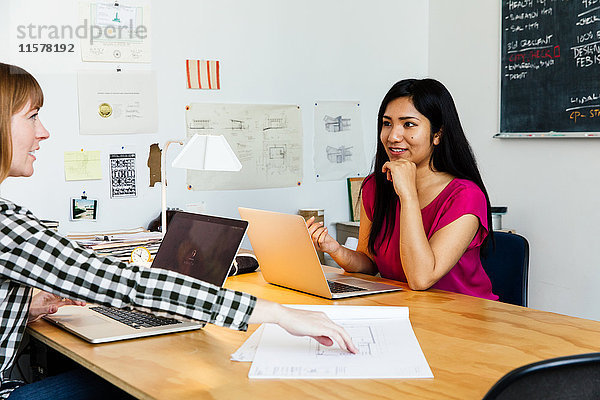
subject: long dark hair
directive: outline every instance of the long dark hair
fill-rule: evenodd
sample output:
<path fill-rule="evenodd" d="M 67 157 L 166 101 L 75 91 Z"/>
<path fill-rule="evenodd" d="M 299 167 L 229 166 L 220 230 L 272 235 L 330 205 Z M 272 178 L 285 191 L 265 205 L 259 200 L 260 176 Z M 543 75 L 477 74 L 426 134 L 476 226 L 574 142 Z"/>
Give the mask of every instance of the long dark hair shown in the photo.
<path fill-rule="evenodd" d="M 410 99 L 417 110 L 429 120 L 431 126 L 430 143 L 433 144 L 434 134 L 441 131 L 440 142 L 433 149 L 429 164 L 433 170 L 447 173 L 455 177 L 472 181 L 481 189 L 485 196 L 487 205 L 487 214 L 489 234 L 480 248 L 485 249 L 489 239 L 493 239 L 493 234 L 490 201 L 470 145 L 465 136 L 452 96 L 442 83 L 433 79 L 405 79 L 394 84 L 383 99 L 378 114 L 377 128 L 378 134 L 376 154 L 373 167 L 373 174 L 364 181 L 363 186 L 370 179 L 375 179 L 375 197 L 373 219 L 368 242 L 368 249 L 372 254 L 376 254 L 376 240 L 380 232 L 384 230 L 382 241 L 388 241 L 394 228 L 396 211 L 397 197 L 392 183 L 386 179 L 386 175 L 381 173 L 383 165 L 389 160 L 384 146 L 380 139 L 384 114 L 389 103 L 398 98 L 406 97 Z"/>

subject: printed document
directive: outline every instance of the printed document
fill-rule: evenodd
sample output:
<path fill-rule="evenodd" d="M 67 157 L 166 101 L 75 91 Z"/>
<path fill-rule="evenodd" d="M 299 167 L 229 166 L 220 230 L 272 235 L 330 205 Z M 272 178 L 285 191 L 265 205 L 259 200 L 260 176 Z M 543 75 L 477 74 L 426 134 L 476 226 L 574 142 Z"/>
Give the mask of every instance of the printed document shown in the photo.
<path fill-rule="evenodd" d="M 351 354 L 342 350 L 336 345 L 329 347 L 321 345 L 312 338 L 292 336 L 277 325 L 265 324 L 249 374 L 249 378 L 258 379 L 337 379 L 434 378 L 410 324 L 408 308 L 404 307 L 315 306 L 292 306 L 299 308 L 325 312 L 329 317 L 348 331 L 359 350 L 359 354 Z"/>
<path fill-rule="evenodd" d="M 149 71 L 140 71 L 136 72 L 82 72 L 78 74 L 78 83 L 80 134 L 121 134 L 154 133 L 158 131 L 158 106 L 156 82 L 156 77 L 154 73 Z"/>
<path fill-rule="evenodd" d="M 82 62 L 94 62 L 151 63 L 151 29 L 150 6 L 148 0 L 128 0 L 124 2 L 113 1 L 109 3 L 80 1 L 79 12 L 80 25 L 88 29 L 90 34 L 80 40 Z"/>

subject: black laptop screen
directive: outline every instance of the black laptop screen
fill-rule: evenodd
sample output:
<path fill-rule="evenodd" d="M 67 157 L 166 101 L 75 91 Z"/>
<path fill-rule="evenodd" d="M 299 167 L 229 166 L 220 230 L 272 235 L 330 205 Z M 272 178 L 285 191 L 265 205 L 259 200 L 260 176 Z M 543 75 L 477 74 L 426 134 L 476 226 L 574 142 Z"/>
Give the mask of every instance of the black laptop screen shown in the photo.
<path fill-rule="evenodd" d="M 240 220 L 182 212 L 177 212 L 169 222 L 167 232 L 151 266 L 178 272 L 218 286 L 223 284 L 245 233 L 248 222 Z"/>

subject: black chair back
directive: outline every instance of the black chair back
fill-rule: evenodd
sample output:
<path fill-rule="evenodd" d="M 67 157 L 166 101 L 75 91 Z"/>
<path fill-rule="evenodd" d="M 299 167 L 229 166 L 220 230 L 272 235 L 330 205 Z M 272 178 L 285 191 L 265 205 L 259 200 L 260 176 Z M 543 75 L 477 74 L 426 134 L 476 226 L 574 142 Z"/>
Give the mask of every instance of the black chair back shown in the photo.
<path fill-rule="evenodd" d="M 529 266 L 529 245 L 527 240 L 523 236 L 516 234 L 504 232 L 494 232 L 495 244 L 495 250 L 492 245 L 492 240 L 488 241 L 487 252 L 482 251 L 482 255 L 481 259 L 483 267 L 491 280 L 493 293 L 499 296 L 499 301 L 527 307 L 528 268 Z"/>
<path fill-rule="evenodd" d="M 483 398 L 483 400 L 519 400 L 524 399 L 533 400 L 537 399 L 550 400 L 592 400 L 600 399 L 600 353 L 591 353 L 550 359 L 526 365 L 509 372 L 496 383 Z"/>

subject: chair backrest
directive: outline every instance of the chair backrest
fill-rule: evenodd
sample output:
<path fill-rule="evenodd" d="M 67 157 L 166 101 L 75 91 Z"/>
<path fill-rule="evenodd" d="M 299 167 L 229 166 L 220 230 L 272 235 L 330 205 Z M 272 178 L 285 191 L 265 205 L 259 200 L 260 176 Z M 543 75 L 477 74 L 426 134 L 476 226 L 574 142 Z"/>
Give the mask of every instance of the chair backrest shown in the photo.
<path fill-rule="evenodd" d="M 550 359 L 526 365 L 509 372 L 494 385 L 483 398 L 483 400 L 542 399 L 546 400 L 571 399 L 583 400 L 600 399 L 600 353 L 583 354 Z"/>
<path fill-rule="evenodd" d="M 483 267 L 491 280 L 493 293 L 499 296 L 499 301 L 522 306 L 527 306 L 528 271 L 529 263 L 529 245 L 527 240 L 522 236 L 517 234 L 502 232 L 494 232 L 495 244 L 495 250 L 492 245 L 492 241 L 488 241 L 487 252 L 482 251 L 482 255 L 481 259 Z"/>

